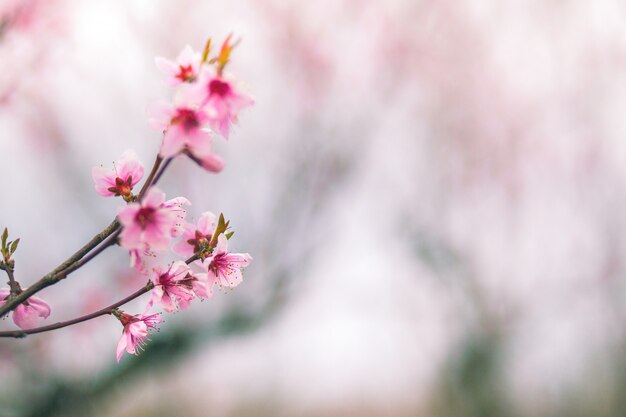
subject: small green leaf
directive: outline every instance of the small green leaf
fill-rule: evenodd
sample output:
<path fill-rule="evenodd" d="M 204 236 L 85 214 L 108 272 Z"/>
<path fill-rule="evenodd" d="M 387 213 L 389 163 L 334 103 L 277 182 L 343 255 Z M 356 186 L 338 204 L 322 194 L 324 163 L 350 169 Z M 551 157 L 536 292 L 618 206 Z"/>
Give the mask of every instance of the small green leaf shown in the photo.
<path fill-rule="evenodd" d="M 20 239 L 18 238 L 11 244 L 10 251 L 11 254 L 15 253 L 16 250 L 18 246 Z"/>
<path fill-rule="evenodd" d="M 225 234 L 225 235 L 227 239 L 229 239 L 233 236 L 235 232 L 233 231 L 231 232 Z"/>
<path fill-rule="evenodd" d="M 1 240 L 2 244 L 2 248 L 6 248 L 6 241 L 8 237 L 8 228 L 7 230 L 6 226 L 2 234 Z"/>

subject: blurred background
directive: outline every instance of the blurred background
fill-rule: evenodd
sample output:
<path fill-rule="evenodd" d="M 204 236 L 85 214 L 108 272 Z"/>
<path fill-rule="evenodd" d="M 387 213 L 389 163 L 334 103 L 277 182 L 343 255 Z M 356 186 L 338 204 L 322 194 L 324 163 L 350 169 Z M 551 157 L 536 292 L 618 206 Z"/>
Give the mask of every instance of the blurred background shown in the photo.
<path fill-rule="evenodd" d="M 182 416 L 540 416 L 621 416 L 626 408 L 626 215 L 626 5 L 621 1 L 317 0 L 154 1 L 0 0 L 0 225 L 22 240 L 16 258 L 16 276 L 26 287 L 54 267 L 110 222 L 120 202 L 96 195 L 90 175 L 92 165 L 110 165 L 126 148 L 134 148 L 149 168 L 161 137 L 147 126 L 146 107 L 172 94 L 154 65 L 154 56 L 175 57 L 186 43 L 200 50 L 209 35 L 220 42 L 231 32 L 242 38 L 229 69 L 248 85 L 258 104 L 243 114 L 229 141 L 216 140 L 216 149 L 228 163 L 220 176 L 203 172 L 188 160 L 177 160 L 160 185 L 169 196 L 184 195 L 193 202 L 188 218 L 195 221 L 203 211 L 224 212 L 235 228 L 231 248 L 255 257 L 240 287 L 165 318 L 166 322 L 141 355 L 114 361 L 121 325 L 109 317 L 21 340 L 0 339 L 0 416 Z M 52 305 L 51 323 L 99 309 L 133 291 L 145 281 L 129 270 L 127 253 L 115 247 L 61 283 L 39 294 Z M 139 313 L 148 299 L 140 299 L 125 310 Z M 0 329 L 14 329 L 11 319 L 0 322 Z"/>

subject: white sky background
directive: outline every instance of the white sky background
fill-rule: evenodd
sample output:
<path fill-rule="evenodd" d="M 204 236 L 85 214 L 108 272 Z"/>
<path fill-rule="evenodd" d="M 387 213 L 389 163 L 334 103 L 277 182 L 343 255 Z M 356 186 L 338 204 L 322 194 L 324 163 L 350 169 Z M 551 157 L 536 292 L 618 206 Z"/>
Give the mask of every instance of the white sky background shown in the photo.
<path fill-rule="evenodd" d="M 282 313 L 259 331 L 197 352 L 166 382 L 150 386 L 127 410 L 130 414 L 141 398 L 161 398 L 170 390 L 186 396 L 192 407 L 228 414 L 244 403 L 270 397 L 290 410 L 318 413 L 362 407 L 379 410 L 427 409 L 445 364 L 479 320 L 479 310 L 505 334 L 505 379 L 516 401 L 531 410 L 554 404 L 565 389 L 608 372 L 614 352 L 623 346 L 625 221 L 626 121 L 626 11 L 619 1 L 296 1 L 168 2 L 140 1 L 82 2 L 66 0 L 45 6 L 38 26 L 0 42 L 0 92 L 13 91 L 0 108 L 0 163 L 11 179 L 3 181 L 0 222 L 23 239 L 17 259 L 20 277 L 39 277 L 111 220 L 118 202 L 104 201 L 92 190 L 90 167 L 111 162 L 126 148 L 135 148 L 149 167 L 158 146 L 159 136 L 146 125 L 145 107 L 169 94 L 152 62 L 156 55 L 174 57 L 187 42 L 199 49 L 208 35 L 222 40 L 231 30 L 244 39 L 234 55 L 231 71 L 248 84 L 258 104 L 244 113 L 230 141 L 216 146 L 227 162 L 226 172 L 214 177 L 181 160 L 162 184 L 169 196 L 186 195 L 193 203 L 192 215 L 223 211 L 235 222 L 235 247 L 256 257 L 240 289 L 176 315 L 171 321 L 202 320 L 233 301 L 252 299 L 273 269 L 289 267 L 291 297 Z M 86 375 L 113 364 L 119 324 L 103 319 L 81 328 L 0 344 L 6 353 L 0 369 L 19 382 L 23 363 L 35 357 L 51 372 Z M 127 263 L 120 251 L 111 251 L 64 283 L 41 294 L 53 304 L 52 320 L 62 320 L 120 297 L 123 283 L 109 284 Z M 80 347 L 85 359 L 78 362 L 70 347 Z"/>

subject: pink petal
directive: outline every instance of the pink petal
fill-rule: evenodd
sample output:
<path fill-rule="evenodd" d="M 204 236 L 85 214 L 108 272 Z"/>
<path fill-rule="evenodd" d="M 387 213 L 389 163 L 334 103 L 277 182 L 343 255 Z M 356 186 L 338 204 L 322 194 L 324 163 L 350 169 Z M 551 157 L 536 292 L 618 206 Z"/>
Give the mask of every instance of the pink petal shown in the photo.
<path fill-rule="evenodd" d="M 103 196 L 112 196 L 115 194 L 107 189 L 114 186 L 115 186 L 115 176 L 113 172 L 102 167 L 97 166 L 92 168 L 92 178 L 94 182 L 95 189 L 97 193 Z"/>
<path fill-rule="evenodd" d="M 224 273 L 220 271 L 219 277 L 219 281 L 222 286 L 230 287 L 233 288 L 239 285 L 243 281 L 242 272 L 238 268 L 228 269 L 228 273 Z"/>
<path fill-rule="evenodd" d="M 249 254 L 245 253 L 231 253 L 226 256 L 227 261 L 235 267 L 240 268 L 246 267 L 250 264 L 253 259 Z"/>
<path fill-rule="evenodd" d="M 197 228 L 202 234 L 207 236 L 211 236 L 217 224 L 217 219 L 215 215 L 208 211 L 203 213 L 202 213 L 198 221 Z"/>
<path fill-rule="evenodd" d="M 155 57 L 155 63 L 158 69 L 163 73 L 168 76 L 175 76 L 178 71 L 178 65 L 172 61 L 162 57 Z"/>
<path fill-rule="evenodd" d="M 28 298 L 28 302 L 32 308 L 36 311 L 39 317 L 45 318 L 49 317 L 50 313 L 51 313 L 51 309 L 48 303 L 37 297 L 32 297 Z"/>
<path fill-rule="evenodd" d="M 38 318 L 39 316 L 36 310 L 29 306 L 23 304 L 19 304 L 15 309 L 13 313 L 13 320 L 16 325 L 23 329 L 28 329 L 32 328 L 37 327 L 39 319 Z"/>
<path fill-rule="evenodd" d="M 228 240 L 224 234 L 225 233 L 221 233 L 218 237 L 218 241 L 214 252 L 215 254 L 228 252 L 227 251 L 228 247 Z"/>
<path fill-rule="evenodd" d="M 145 195 L 142 204 L 143 207 L 159 207 L 165 200 L 165 193 L 154 187 L 151 187 Z"/>
<path fill-rule="evenodd" d="M 124 226 L 129 226 L 134 223 L 137 214 L 141 207 L 139 203 L 133 203 L 126 206 L 119 207 L 117 216 L 120 223 Z"/>
<path fill-rule="evenodd" d="M 170 236 L 162 229 L 158 227 L 154 226 L 150 226 L 143 232 L 143 241 L 151 247 L 154 251 L 159 252 L 168 249 L 170 240 Z"/>
<path fill-rule="evenodd" d="M 151 104 L 147 109 L 149 125 L 154 128 L 158 130 L 163 131 L 169 126 L 171 119 L 175 113 L 175 109 L 173 105 L 169 103 L 161 101 Z"/>
<path fill-rule="evenodd" d="M 118 364 L 119 363 L 122 357 L 127 345 L 127 337 L 124 330 L 119 340 L 117 347 L 116 356 Z"/>
<path fill-rule="evenodd" d="M 144 174 L 144 167 L 134 150 L 126 150 L 120 157 L 118 161 L 117 170 L 118 176 L 124 180 L 126 180 L 130 177 L 132 177 L 131 187 L 137 184 L 142 178 Z"/>
<path fill-rule="evenodd" d="M 185 132 L 180 127 L 176 126 L 171 126 L 164 135 L 163 139 L 159 153 L 162 158 L 168 158 L 173 156 L 177 154 L 182 151 L 185 147 L 187 142 L 186 141 L 187 138 Z"/>
<path fill-rule="evenodd" d="M 222 171 L 224 167 L 224 160 L 219 156 L 215 154 L 205 155 L 201 160 L 201 164 L 204 169 L 210 172 L 218 173 Z"/>
<path fill-rule="evenodd" d="M 120 239 L 120 245 L 125 248 L 130 250 L 135 249 L 140 249 L 142 246 L 142 235 L 143 231 L 136 223 L 132 223 L 128 226 L 125 226 L 122 232 Z"/>

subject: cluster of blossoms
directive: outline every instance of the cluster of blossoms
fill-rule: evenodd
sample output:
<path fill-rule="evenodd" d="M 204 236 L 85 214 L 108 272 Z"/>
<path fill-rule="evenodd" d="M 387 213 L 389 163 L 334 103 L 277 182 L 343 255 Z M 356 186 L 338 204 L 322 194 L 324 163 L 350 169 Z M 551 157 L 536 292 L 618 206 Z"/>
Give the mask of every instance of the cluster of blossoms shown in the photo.
<path fill-rule="evenodd" d="M 125 351 L 134 355 L 145 344 L 150 330 L 154 330 L 161 321 L 160 314 L 149 314 L 149 310 L 158 305 L 166 312 L 187 308 L 195 298 L 211 298 L 214 286 L 234 288 L 242 281 L 242 269 L 249 265 L 252 259 L 249 254 L 229 252 L 228 241 L 233 234 L 223 215 L 218 217 L 208 211 L 201 214 L 196 224 L 186 221 L 188 207 L 192 204 L 184 197 L 167 199 L 164 193 L 154 186 L 160 175 L 174 158 L 184 154 L 209 172 L 220 172 L 224 166 L 223 160 L 213 152 L 212 143 L 214 136 L 228 137 L 232 123 L 236 122 L 239 111 L 254 103 L 233 77 L 223 72 L 234 46 L 228 36 L 215 58 L 210 57 L 210 40 L 202 54 L 193 51 L 189 45 L 172 61 L 157 57 L 156 66 L 167 76 L 167 83 L 175 88 L 172 103 L 159 103 L 150 110 L 150 123 L 162 131 L 163 135 L 158 157 L 152 171 L 141 190 L 135 195 L 134 188 L 144 178 L 145 168 L 133 150 L 124 151 L 112 168 L 93 167 L 92 174 L 96 192 L 104 197 L 120 197 L 127 203 L 118 209 L 117 218 L 120 229 L 116 242 L 130 253 L 131 265 L 148 278 L 148 285 L 138 295 L 151 291 L 151 297 L 143 314 L 127 315 L 116 306 L 105 313 L 115 316 L 123 326 L 122 336 L 118 344 L 117 357 L 118 362 Z M 38 319 L 48 317 L 51 308 L 42 300 L 32 296 L 13 309 L 13 319 L 21 329 L 30 329 L 38 325 Z M 173 253 L 183 258 L 165 265 L 147 266 L 158 255 L 171 249 Z M 10 297 L 19 295 L 21 289 L 13 287 L 9 289 L 0 289 L 0 306 Z"/>

